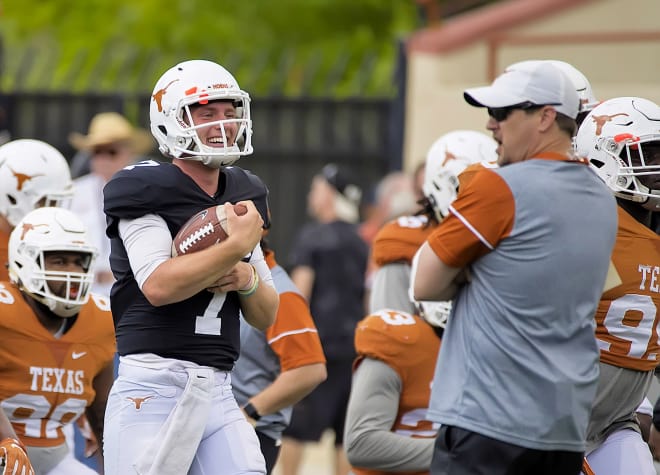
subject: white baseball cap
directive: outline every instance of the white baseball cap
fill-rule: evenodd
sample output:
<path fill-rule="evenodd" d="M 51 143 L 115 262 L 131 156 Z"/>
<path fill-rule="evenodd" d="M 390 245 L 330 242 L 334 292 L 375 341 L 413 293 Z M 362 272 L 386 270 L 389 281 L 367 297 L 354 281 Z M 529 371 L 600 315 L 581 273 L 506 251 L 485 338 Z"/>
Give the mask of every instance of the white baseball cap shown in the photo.
<path fill-rule="evenodd" d="M 525 103 L 531 103 L 535 105 L 552 105 L 558 112 L 575 119 L 578 114 L 580 99 L 576 90 L 568 76 L 559 68 L 550 61 L 540 61 L 528 68 L 508 68 L 499 76 L 495 80 L 491 86 L 472 88 L 464 91 L 464 98 L 470 104 L 477 107 L 499 108 L 513 106 Z"/>

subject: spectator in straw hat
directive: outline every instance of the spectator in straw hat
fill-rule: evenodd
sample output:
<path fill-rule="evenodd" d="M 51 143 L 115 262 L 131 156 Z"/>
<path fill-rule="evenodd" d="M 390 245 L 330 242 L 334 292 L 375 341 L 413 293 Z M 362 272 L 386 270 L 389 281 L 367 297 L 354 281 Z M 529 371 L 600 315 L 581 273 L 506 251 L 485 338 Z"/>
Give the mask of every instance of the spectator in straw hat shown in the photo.
<path fill-rule="evenodd" d="M 75 132 L 69 134 L 69 142 L 73 147 L 89 156 L 90 173 L 75 180 L 75 193 L 70 207 L 85 223 L 94 244 L 101 252 L 96 262 L 96 282 L 94 288 L 95 292 L 108 295 L 114 279 L 111 272 L 109 262 L 110 244 L 105 235 L 105 216 L 103 212 L 103 188 L 112 175 L 126 166 L 137 161 L 139 157 L 150 151 L 153 146 L 153 140 L 147 131 L 133 127 L 129 121 L 118 112 L 103 112 L 94 116 L 90 122 L 87 135 Z"/>

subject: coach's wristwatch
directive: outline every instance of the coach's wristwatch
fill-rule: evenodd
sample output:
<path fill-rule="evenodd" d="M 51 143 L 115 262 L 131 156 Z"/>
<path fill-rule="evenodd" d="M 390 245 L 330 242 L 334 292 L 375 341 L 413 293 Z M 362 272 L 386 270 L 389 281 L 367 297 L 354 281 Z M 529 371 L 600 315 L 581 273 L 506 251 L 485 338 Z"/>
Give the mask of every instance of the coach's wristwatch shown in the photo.
<path fill-rule="evenodd" d="M 260 420 L 261 416 L 257 410 L 252 404 L 253 403 L 249 402 L 244 406 L 243 405 L 243 409 L 248 416 L 249 417 L 255 420 Z"/>

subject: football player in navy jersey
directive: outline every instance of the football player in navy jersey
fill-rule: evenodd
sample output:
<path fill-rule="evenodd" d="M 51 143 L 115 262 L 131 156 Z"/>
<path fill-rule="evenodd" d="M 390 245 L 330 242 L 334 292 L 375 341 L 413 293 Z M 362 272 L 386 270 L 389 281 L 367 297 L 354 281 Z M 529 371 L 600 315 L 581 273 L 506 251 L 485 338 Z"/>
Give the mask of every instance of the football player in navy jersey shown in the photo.
<path fill-rule="evenodd" d="M 252 152 L 249 95 L 240 89 L 234 77 L 219 64 L 201 60 L 185 61 L 166 71 L 156 84 L 151 100 L 151 129 L 161 151 L 173 163 L 140 162 L 117 173 L 104 188 L 104 210 L 108 219 L 107 235 L 111 238 L 111 266 L 116 280 L 110 296 L 120 358 L 119 375 L 111 391 L 106 414 L 104 438 L 105 475 L 146 474 L 262 474 L 266 471 L 255 432 L 242 414 L 232 395 L 230 374 L 239 352 L 239 316 L 258 329 L 265 329 L 274 321 L 279 299 L 259 245 L 263 226 L 267 224 L 267 188 L 257 176 L 230 164 Z M 229 236 L 224 242 L 193 253 L 170 258 L 173 236 L 192 215 L 211 206 L 225 203 Z M 248 209 L 246 215 L 237 216 L 229 203 L 243 203 Z"/>

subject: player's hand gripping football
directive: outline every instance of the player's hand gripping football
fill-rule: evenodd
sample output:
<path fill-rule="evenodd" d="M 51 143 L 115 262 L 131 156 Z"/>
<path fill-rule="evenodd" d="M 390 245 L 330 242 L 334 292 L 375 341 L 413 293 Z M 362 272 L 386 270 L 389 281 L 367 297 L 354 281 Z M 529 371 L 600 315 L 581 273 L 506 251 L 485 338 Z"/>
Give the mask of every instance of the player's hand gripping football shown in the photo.
<path fill-rule="evenodd" d="M 0 443 L 0 456 L 4 463 L 4 470 L 2 473 L 5 475 L 34 475 L 35 473 L 28 458 L 26 449 L 18 440 L 11 438 L 5 438 Z"/>
<path fill-rule="evenodd" d="M 260 214 L 252 201 L 248 200 L 237 203 L 247 207 L 247 212 L 240 216 L 237 215 L 232 204 L 228 203 L 224 203 L 225 212 L 227 219 L 227 229 L 228 239 L 233 241 L 244 248 L 243 254 L 250 253 L 259 242 L 262 236 L 262 230 L 264 222 Z"/>

